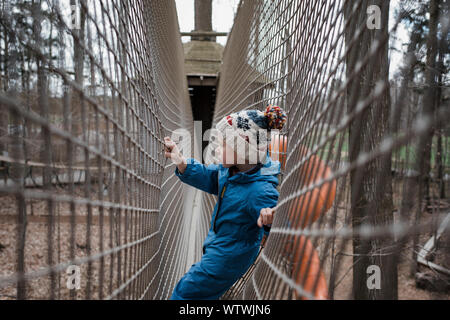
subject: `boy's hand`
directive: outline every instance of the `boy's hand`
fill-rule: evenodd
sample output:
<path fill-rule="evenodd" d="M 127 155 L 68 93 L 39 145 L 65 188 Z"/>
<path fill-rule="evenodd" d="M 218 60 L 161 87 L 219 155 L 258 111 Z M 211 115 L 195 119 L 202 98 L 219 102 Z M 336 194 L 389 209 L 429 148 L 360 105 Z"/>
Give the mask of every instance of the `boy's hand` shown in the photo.
<path fill-rule="evenodd" d="M 167 158 L 171 158 L 172 162 L 176 164 L 177 165 L 180 172 L 181 173 L 183 173 L 186 167 L 186 161 L 184 157 L 179 150 L 175 142 L 169 137 L 165 137 L 164 139 L 165 145 L 164 144 L 165 157 Z"/>
<path fill-rule="evenodd" d="M 258 226 L 262 229 L 263 225 L 268 225 L 272 224 L 273 220 L 273 215 L 275 212 L 275 210 L 270 208 L 264 208 L 260 210 L 260 215 L 257 221 Z"/>

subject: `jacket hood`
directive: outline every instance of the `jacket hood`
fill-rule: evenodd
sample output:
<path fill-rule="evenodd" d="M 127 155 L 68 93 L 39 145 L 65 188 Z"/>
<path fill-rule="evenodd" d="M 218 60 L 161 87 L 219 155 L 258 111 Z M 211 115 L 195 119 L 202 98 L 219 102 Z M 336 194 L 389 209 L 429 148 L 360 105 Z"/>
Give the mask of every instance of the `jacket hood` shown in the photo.
<path fill-rule="evenodd" d="M 265 164 L 260 164 L 261 168 L 254 173 L 254 169 L 244 172 L 239 172 L 232 176 L 228 178 L 228 181 L 236 183 L 244 184 L 253 182 L 258 181 L 265 181 L 273 183 L 276 187 L 278 184 L 278 175 L 280 174 L 281 170 L 280 171 L 281 166 L 280 162 L 272 160 L 268 152 L 267 151 Z M 225 168 L 220 164 L 221 170 L 221 175 L 229 176 L 229 168 Z"/>

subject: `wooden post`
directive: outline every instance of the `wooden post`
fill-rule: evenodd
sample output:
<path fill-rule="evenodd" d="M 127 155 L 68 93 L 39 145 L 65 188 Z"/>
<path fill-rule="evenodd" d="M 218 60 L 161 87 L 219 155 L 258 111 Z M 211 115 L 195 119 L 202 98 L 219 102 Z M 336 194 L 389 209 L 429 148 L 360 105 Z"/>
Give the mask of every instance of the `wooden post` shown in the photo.
<path fill-rule="evenodd" d="M 212 31 L 212 0 L 195 0 L 195 31 L 203 31 L 207 32 Z M 192 36 L 191 39 L 193 42 L 194 40 L 201 41 L 211 41 L 216 42 L 216 36 Z"/>

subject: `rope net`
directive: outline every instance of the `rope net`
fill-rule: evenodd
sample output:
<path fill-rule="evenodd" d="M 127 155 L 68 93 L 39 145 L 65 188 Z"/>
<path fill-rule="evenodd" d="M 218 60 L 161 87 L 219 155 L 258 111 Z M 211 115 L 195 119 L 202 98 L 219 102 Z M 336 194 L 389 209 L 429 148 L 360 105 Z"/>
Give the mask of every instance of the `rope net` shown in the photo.
<path fill-rule="evenodd" d="M 179 33 L 175 4 L 171 1 L 132 2 L 128 1 L 11 1 L 2 1 L 1 30 L 1 143 L 2 181 L 0 185 L 1 199 L 1 258 L 0 297 L 23 299 L 70 299 L 144 299 L 166 297 L 178 279 L 185 272 L 188 216 L 183 215 L 182 200 L 185 190 L 173 174 L 174 167 L 164 160 L 163 137 L 180 126 L 192 131 L 192 115 L 184 72 L 183 53 Z"/>
<path fill-rule="evenodd" d="M 417 102 L 418 91 L 411 88 L 417 61 L 413 50 L 419 47 L 413 38 L 407 56 L 397 78 L 389 79 L 389 44 L 402 18 L 414 10 L 414 5 L 405 5 L 403 13 L 389 23 L 389 1 L 257 1 L 241 1 L 224 54 L 214 118 L 214 124 L 228 114 L 246 109 L 264 110 L 268 104 L 281 106 L 288 112 L 288 126 L 280 135 L 272 134 L 271 149 L 273 159 L 281 161 L 284 167 L 274 222 L 266 244 L 254 266 L 223 298 L 276 299 L 320 298 L 397 299 L 400 275 L 419 272 L 417 262 L 423 260 L 419 252 L 430 235 L 436 235 L 441 220 L 449 213 L 448 197 L 448 182 L 443 179 L 448 168 L 448 142 L 436 141 L 437 136 L 445 137 L 449 122 L 442 122 L 443 117 L 448 119 L 448 102 L 436 101 L 437 70 L 428 70 L 426 79 L 418 86 L 425 92 Z M 379 9 L 379 28 L 371 27 L 370 13 L 375 9 Z M 445 245 L 441 238 L 440 264 L 448 258 L 448 241 Z M 448 23 L 440 21 L 439 27 L 443 35 L 448 34 Z M 432 268 L 434 274 L 448 284 L 448 277 Z M 369 277 L 379 271 L 381 277 L 379 284 Z M 205 201 L 205 207 L 210 211 L 212 202 Z"/>
<path fill-rule="evenodd" d="M 178 280 L 200 256 L 217 198 L 184 186 L 174 174 L 175 166 L 163 158 L 163 138 L 177 131 L 180 136 L 196 137 L 184 66 L 184 59 L 174 1 L 76 0 L 2 0 L 0 26 L 0 299 L 168 299 Z M 232 112 L 248 109 L 264 110 L 268 104 L 279 105 L 289 114 L 286 128 L 271 136 L 272 159 L 281 161 L 280 196 L 270 234 L 253 266 L 222 298 L 227 299 L 318 299 L 322 298 L 391 299 L 399 297 L 406 273 L 417 277 L 428 269 L 444 283 L 448 284 L 449 175 L 448 78 L 438 62 L 448 60 L 448 55 L 427 53 L 423 81 L 417 79 L 419 37 L 412 37 L 396 78 L 389 69 L 390 42 L 403 16 L 415 8 L 406 6 L 394 23 L 389 21 L 389 0 L 286 1 L 241 0 L 224 54 L 218 87 L 213 125 Z M 448 35 L 448 21 L 444 19 L 449 1 L 442 1 L 437 19 L 429 18 L 441 35 Z M 426 40 L 428 48 L 446 48 L 446 37 L 430 31 Z M 374 5 L 379 9 L 379 28 L 371 28 L 367 18 Z M 381 279 L 368 278 L 380 271 Z M 202 154 L 195 146 L 194 155 Z"/>

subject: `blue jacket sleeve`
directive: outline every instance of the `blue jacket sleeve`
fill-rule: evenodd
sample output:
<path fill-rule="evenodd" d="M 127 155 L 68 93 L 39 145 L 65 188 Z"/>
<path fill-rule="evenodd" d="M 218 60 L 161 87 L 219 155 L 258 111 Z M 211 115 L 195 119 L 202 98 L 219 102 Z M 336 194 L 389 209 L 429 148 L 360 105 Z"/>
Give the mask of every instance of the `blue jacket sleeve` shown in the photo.
<path fill-rule="evenodd" d="M 255 197 L 250 198 L 249 203 L 250 209 L 255 216 L 259 217 L 261 209 L 266 208 L 272 208 L 276 206 L 278 202 L 279 194 L 278 190 L 271 184 L 269 184 L 264 187 L 262 191 L 258 193 Z M 267 226 L 263 226 L 264 230 L 264 234 L 267 236 L 269 234 L 271 225 Z"/>
<path fill-rule="evenodd" d="M 179 177 L 181 181 L 187 184 L 203 191 L 207 192 L 211 194 L 218 195 L 218 174 L 219 166 L 213 164 L 206 166 L 198 161 L 192 158 L 187 158 L 187 166 L 182 175 L 176 166 L 175 175 Z"/>

